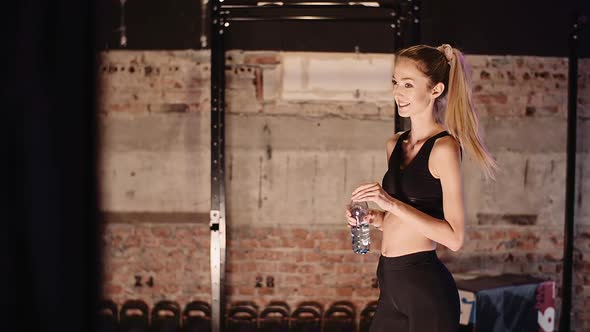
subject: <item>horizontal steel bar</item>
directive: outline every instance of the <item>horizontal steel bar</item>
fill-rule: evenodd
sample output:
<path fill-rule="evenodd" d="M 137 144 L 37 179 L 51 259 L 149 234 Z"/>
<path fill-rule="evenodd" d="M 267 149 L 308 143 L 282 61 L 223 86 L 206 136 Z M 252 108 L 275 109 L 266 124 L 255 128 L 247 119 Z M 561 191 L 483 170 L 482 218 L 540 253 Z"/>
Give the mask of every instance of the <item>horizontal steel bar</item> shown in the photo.
<path fill-rule="evenodd" d="M 340 17 L 320 16 L 290 16 L 268 17 L 253 17 L 249 16 L 237 17 L 233 17 L 229 16 L 225 20 L 230 22 L 235 21 L 248 21 L 246 22 L 258 21 L 262 22 L 263 21 L 347 21 L 370 22 L 377 22 L 390 23 L 394 21 L 394 17 L 359 17 L 351 18 L 353 17 L 345 18 Z"/>
<path fill-rule="evenodd" d="M 360 3 L 352 3 L 348 4 L 336 3 L 319 3 L 315 4 L 297 3 L 288 3 L 290 4 L 278 5 L 273 4 L 261 5 L 227 5 L 221 4 L 221 9 L 254 9 L 258 10 L 279 9 L 336 9 L 361 9 L 359 10 L 368 9 L 389 9 L 393 7 L 385 5 L 380 4 L 372 5 L 368 5 Z"/>

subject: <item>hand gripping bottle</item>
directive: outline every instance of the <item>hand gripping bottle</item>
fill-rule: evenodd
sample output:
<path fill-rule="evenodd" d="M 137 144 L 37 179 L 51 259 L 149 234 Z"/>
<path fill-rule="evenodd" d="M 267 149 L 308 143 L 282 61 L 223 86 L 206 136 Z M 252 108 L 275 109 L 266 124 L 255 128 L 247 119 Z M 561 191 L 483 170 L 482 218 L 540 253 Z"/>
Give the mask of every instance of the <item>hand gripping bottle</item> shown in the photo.
<path fill-rule="evenodd" d="M 368 214 L 368 206 L 367 202 L 356 202 L 352 201 L 350 207 L 352 217 L 356 219 L 357 225 L 351 227 L 352 247 L 354 253 L 361 254 L 366 254 L 370 249 L 370 230 L 368 221 L 364 221 L 364 217 Z"/>

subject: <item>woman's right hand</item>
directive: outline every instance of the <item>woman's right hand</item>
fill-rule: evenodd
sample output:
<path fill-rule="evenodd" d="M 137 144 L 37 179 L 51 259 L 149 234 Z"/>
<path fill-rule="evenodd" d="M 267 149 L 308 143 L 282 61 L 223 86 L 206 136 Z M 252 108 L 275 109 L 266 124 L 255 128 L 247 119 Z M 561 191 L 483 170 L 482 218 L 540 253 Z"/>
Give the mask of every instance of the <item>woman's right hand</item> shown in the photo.
<path fill-rule="evenodd" d="M 384 212 L 379 210 L 369 209 L 368 214 L 364 218 L 368 221 L 370 225 L 372 225 L 377 228 L 381 228 L 383 222 L 384 216 Z M 349 228 L 357 225 L 356 219 L 352 215 L 350 205 L 347 205 L 345 209 L 345 213 L 347 220 Z"/>

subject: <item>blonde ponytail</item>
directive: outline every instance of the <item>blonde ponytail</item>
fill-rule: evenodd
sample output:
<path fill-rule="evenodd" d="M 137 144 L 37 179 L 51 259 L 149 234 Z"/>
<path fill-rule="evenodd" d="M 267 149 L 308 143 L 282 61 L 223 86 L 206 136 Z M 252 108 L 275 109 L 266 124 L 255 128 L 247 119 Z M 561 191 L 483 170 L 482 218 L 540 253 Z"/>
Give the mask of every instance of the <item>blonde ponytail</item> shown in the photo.
<path fill-rule="evenodd" d="M 495 160 L 484 144 L 479 131 L 479 121 L 472 100 L 471 79 L 469 73 L 469 69 L 462 53 L 458 49 L 452 48 L 453 56 L 449 59 L 450 65 L 449 79 L 446 108 L 444 120 L 444 123 L 449 133 L 458 140 L 462 148 L 467 151 L 473 156 L 475 161 L 484 172 L 487 178 L 496 179 L 495 176 L 499 169 Z"/>

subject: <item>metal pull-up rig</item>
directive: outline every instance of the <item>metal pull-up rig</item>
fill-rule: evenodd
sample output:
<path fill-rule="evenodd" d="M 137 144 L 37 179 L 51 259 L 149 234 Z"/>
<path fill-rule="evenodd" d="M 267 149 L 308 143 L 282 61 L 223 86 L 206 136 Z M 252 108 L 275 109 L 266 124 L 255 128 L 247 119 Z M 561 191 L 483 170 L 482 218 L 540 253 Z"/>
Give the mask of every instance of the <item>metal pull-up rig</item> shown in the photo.
<path fill-rule="evenodd" d="M 334 1 L 308 2 L 297 1 L 248 3 L 222 0 L 214 0 L 208 4 L 210 19 L 211 75 L 211 201 L 210 220 L 211 242 L 210 252 L 211 284 L 212 332 L 224 331 L 222 321 L 225 309 L 224 294 L 226 251 L 226 216 L 224 159 L 225 149 L 225 37 L 233 22 L 267 22 L 319 21 L 371 23 L 380 22 L 389 24 L 392 30 L 394 49 L 398 49 L 409 44 L 416 44 L 420 35 L 420 2 L 415 0 L 403 0 L 386 3 L 382 2 L 338 2 Z M 207 47 L 207 37 L 205 31 L 201 37 L 202 46 Z M 401 127 L 396 117 L 395 130 Z"/>

